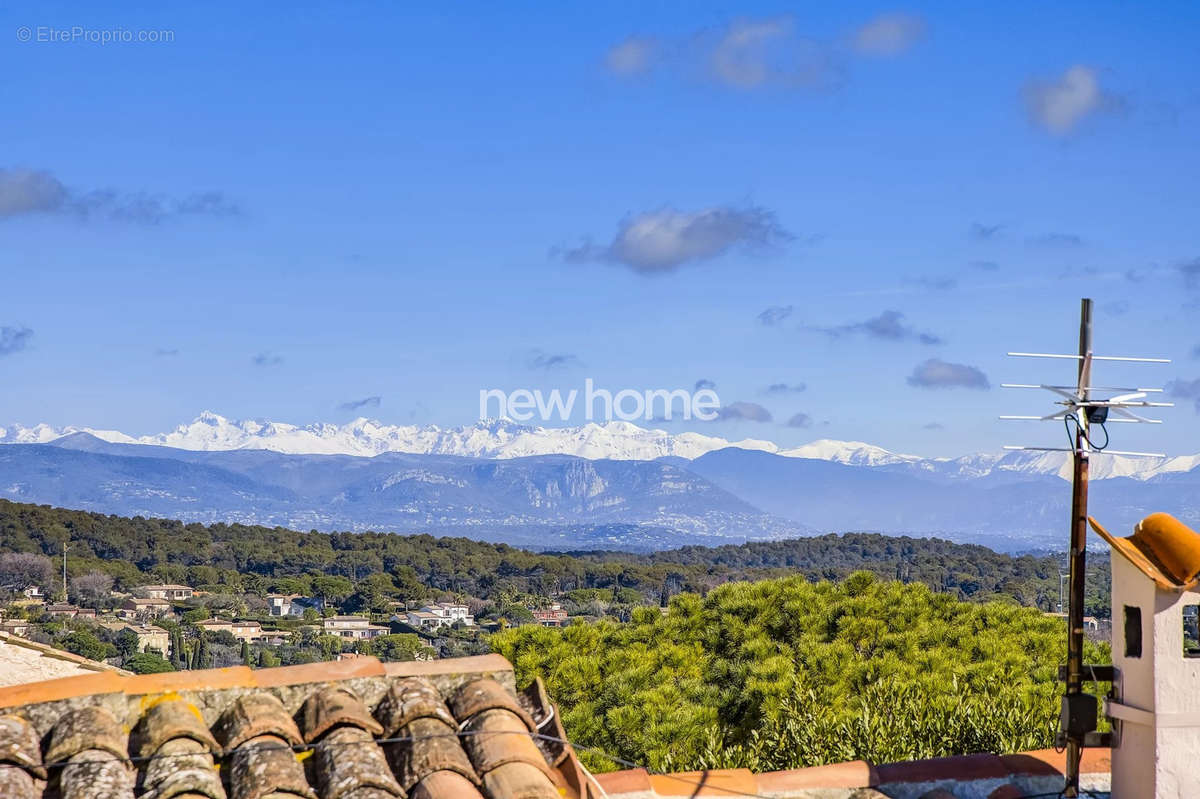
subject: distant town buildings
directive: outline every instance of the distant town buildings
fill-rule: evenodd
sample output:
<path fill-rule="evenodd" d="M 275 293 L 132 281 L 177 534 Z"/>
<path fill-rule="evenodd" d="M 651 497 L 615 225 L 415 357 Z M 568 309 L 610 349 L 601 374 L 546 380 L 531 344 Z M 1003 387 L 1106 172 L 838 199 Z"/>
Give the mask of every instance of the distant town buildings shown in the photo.
<path fill-rule="evenodd" d="M 532 609 L 531 612 L 535 620 L 544 627 L 559 627 L 566 623 L 568 616 L 567 612 L 561 606 L 561 604 L 556 602 L 544 609 Z"/>

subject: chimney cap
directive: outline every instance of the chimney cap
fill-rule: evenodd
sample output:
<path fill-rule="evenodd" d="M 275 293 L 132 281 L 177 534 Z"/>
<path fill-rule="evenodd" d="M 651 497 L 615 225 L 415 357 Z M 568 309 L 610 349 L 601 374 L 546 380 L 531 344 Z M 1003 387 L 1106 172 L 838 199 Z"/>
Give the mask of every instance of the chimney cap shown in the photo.
<path fill-rule="evenodd" d="M 1153 513 L 1137 524 L 1132 535 L 1128 537 L 1114 537 L 1093 518 L 1089 517 L 1091 527 L 1118 552 L 1164 590 L 1179 592 L 1190 590 L 1200 584 L 1200 535 L 1168 513 Z"/>

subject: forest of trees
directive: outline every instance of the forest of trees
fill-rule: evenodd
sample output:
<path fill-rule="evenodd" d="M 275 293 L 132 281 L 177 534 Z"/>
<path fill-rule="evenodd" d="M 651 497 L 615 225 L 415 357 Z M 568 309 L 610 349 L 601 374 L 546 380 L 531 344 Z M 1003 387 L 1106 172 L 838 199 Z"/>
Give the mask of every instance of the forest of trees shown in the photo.
<path fill-rule="evenodd" d="M 879 577 L 923 584 L 954 597 L 976 600 L 1002 599 L 1048 611 L 1057 609 L 1061 560 L 1051 556 L 1009 556 L 981 547 L 933 539 L 850 534 L 715 547 L 691 547 L 649 554 L 603 552 L 539 553 L 461 538 L 373 533 L 319 533 L 237 524 L 188 524 L 169 520 L 122 517 L 0 501 L 0 552 L 58 556 L 64 543 L 71 543 L 69 570 L 72 578 L 99 573 L 110 576 L 117 591 L 156 581 L 177 582 L 232 593 L 280 590 L 304 594 L 358 591 L 364 608 L 379 598 L 420 601 L 445 592 L 497 600 L 518 595 L 547 596 L 580 591 L 636 592 L 623 598 L 633 604 L 660 604 L 682 591 L 703 594 L 724 582 L 799 575 L 809 580 L 839 580 L 856 570 L 868 570 Z M 1107 614 L 1107 557 L 1093 559 L 1090 571 L 1093 616 Z"/>
<path fill-rule="evenodd" d="M 654 608 L 638 609 L 629 623 L 603 622 L 556 629 L 520 626 L 492 637 L 493 648 L 513 661 L 522 685 L 541 675 L 559 706 L 567 732 L 579 744 L 666 771 L 741 766 L 757 771 L 793 768 L 861 758 L 877 763 L 974 752 L 1013 752 L 1051 746 L 1061 690 L 1055 673 L 1066 652 L 1063 622 L 1011 603 L 965 603 L 921 585 L 882 580 L 860 571 L 840 583 L 812 583 L 801 577 L 722 585 L 703 598 L 689 593 L 675 598 L 665 614 Z M 1107 647 L 1088 644 L 1085 662 L 1109 663 Z M 609 771 L 615 765 L 594 753 L 583 752 L 590 766 Z"/>

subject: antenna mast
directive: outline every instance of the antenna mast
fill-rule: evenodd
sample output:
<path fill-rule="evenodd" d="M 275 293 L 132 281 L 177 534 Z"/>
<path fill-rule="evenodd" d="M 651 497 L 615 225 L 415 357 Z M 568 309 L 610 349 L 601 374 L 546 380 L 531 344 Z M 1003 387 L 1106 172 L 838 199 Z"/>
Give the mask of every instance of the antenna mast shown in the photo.
<path fill-rule="evenodd" d="M 1069 594 L 1066 684 L 1061 720 L 1060 726 L 1066 734 L 1066 783 L 1064 795 L 1069 797 L 1078 796 L 1079 768 L 1085 734 L 1095 730 L 1097 715 L 1094 699 L 1083 693 L 1083 620 L 1085 599 L 1089 464 L 1088 413 L 1078 414 L 1074 443 L 1071 522 L 1069 558 Z M 1089 297 L 1081 300 L 1080 332 L 1079 336 L 1078 395 L 1085 403 L 1089 398 L 1092 345 L 1092 318 L 1093 302 Z M 1084 713 L 1090 713 L 1090 729 L 1072 730 L 1072 719 L 1077 719 L 1080 703 L 1093 699 Z M 1071 733 L 1084 732 L 1083 736 Z"/>
<path fill-rule="evenodd" d="M 1094 355 L 1092 345 L 1093 300 L 1084 297 L 1081 301 L 1078 355 L 1010 351 L 1009 356 L 1078 360 L 1077 386 L 1001 384 L 1009 388 L 1038 388 L 1048 390 L 1062 397 L 1057 403 L 1065 408 L 1046 416 L 1001 416 L 1010 420 L 1059 420 L 1076 425 L 1070 448 L 1009 446 L 1004 449 L 1071 452 L 1073 467 L 1071 514 L 1070 524 L 1067 663 L 1060 671 L 1060 678 L 1065 684 L 1057 743 L 1066 748 L 1066 781 L 1062 797 L 1079 796 L 1079 767 L 1083 748 L 1112 746 L 1112 735 L 1097 732 L 1098 706 L 1096 697 L 1083 692 L 1084 681 L 1115 681 L 1112 666 L 1085 666 L 1083 662 L 1088 490 L 1090 455 L 1101 454 L 1152 457 L 1166 457 L 1159 453 L 1125 452 L 1107 449 L 1107 422 L 1162 423 L 1134 413 L 1130 408 L 1171 407 L 1172 403 L 1144 401 L 1148 393 L 1161 393 L 1161 389 L 1135 388 L 1106 388 L 1093 386 L 1091 372 L 1094 361 L 1169 363 L 1169 359 Z M 1105 444 L 1099 447 L 1092 442 L 1091 430 L 1094 425 L 1105 430 Z M 1127 392 L 1108 399 L 1092 399 L 1096 391 L 1116 391 Z"/>

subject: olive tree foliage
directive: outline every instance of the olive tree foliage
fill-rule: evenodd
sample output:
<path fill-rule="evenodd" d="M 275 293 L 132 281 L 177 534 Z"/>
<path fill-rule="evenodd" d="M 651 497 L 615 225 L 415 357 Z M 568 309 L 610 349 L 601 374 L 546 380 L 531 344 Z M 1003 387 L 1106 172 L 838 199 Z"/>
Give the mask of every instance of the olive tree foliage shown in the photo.
<path fill-rule="evenodd" d="M 69 589 L 71 597 L 78 605 L 85 607 L 99 607 L 110 601 L 115 580 L 109 575 L 101 572 L 92 572 L 69 580 Z"/>
<path fill-rule="evenodd" d="M 0 591 L 11 593 L 19 592 L 32 585 L 44 585 L 50 582 L 55 574 L 54 565 L 48 557 L 34 553 L 16 552 L 0 554 Z"/>

